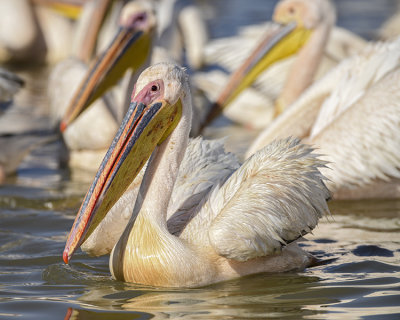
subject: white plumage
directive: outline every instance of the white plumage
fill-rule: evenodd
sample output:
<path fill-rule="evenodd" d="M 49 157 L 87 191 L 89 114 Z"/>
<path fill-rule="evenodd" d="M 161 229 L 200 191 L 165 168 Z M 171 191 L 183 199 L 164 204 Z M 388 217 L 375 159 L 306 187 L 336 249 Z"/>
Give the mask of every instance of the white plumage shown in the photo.
<path fill-rule="evenodd" d="M 215 186 L 211 192 L 209 199 L 204 204 L 195 218 L 188 224 L 183 232 L 181 237 L 196 240 L 203 234 L 208 235 L 211 246 L 215 249 L 218 254 L 227 258 L 242 261 L 274 254 L 281 251 L 282 247 L 312 230 L 324 213 L 329 212 L 325 202 L 329 195 L 323 184 L 324 179 L 318 170 L 325 165 L 312 153 L 312 149 L 304 145 L 299 145 L 299 141 L 294 139 L 288 139 L 271 143 L 248 160 L 232 174 L 225 184 Z"/>
<path fill-rule="evenodd" d="M 400 38 L 393 42 L 371 44 L 360 54 L 345 60 L 322 79 L 309 88 L 300 98 L 254 141 L 247 153 L 248 156 L 272 140 L 289 134 L 304 138 L 308 142 L 316 145 L 331 163 L 331 169 L 323 172 L 329 179 L 328 188 L 339 197 L 390 197 L 398 195 L 400 190 L 391 184 L 392 190 L 382 187 L 375 187 L 368 191 L 355 192 L 350 189 L 365 187 L 380 180 L 392 181 L 399 176 L 400 156 L 398 151 L 400 146 L 400 99 L 398 82 L 400 61 Z"/>
<path fill-rule="evenodd" d="M 140 77 L 136 85 L 136 97 L 145 96 L 155 88 L 154 82 L 165 89 L 159 98 L 173 106 L 181 100 L 182 115 L 175 129 L 153 152 L 143 176 L 139 175 L 134 181 L 135 187 L 142 180 L 131 218 L 110 257 L 111 272 L 117 279 L 160 286 L 199 286 L 248 274 L 266 271 L 277 272 L 305 268 L 312 260 L 311 256 L 291 242 L 309 232 L 316 226 L 318 219 L 329 212 L 326 202 L 330 195 L 324 184 L 324 178 L 320 171 L 325 165 L 309 146 L 299 144 L 298 140 L 290 138 L 272 143 L 258 152 L 241 166 L 233 155 L 223 151 L 221 142 L 208 142 L 199 138 L 188 144 L 191 119 L 191 100 L 188 82 L 182 68 L 169 64 L 159 64 L 147 69 Z M 64 257 L 69 257 L 73 237 L 69 236 Z M 130 197 L 132 201 L 136 193 L 130 190 L 130 195 L 123 194 L 125 205 Z M 120 211 L 121 204 L 117 203 L 111 211 Z"/>
<path fill-rule="evenodd" d="M 7 1 L 9 0 L 0 0 L 0 62 L 35 62 L 44 63 L 42 62 L 54 63 L 68 56 L 70 52 L 73 30 L 73 24 L 70 19 L 64 17 L 50 9 L 39 5 L 35 5 L 33 1 L 23 0 Z"/>

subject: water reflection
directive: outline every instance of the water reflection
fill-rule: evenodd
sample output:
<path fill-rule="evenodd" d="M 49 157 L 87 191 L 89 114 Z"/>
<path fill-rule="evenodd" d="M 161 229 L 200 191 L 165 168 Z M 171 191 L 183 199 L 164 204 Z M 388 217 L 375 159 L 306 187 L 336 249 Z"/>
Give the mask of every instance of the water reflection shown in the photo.
<path fill-rule="evenodd" d="M 120 311 L 132 313 L 139 319 L 147 319 L 151 314 L 156 319 L 176 318 L 189 319 L 224 319 L 228 318 L 239 319 L 262 318 L 295 319 L 303 318 L 318 319 L 334 319 L 341 313 L 348 315 L 370 316 L 383 314 L 392 315 L 398 314 L 398 286 L 400 282 L 400 272 L 398 247 L 393 250 L 385 249 L 392 253 L 385 258 L 373 253 L 367 258 L 355 255 L 350 248 L 357 245 L 357 241 L 347 246 L 333 240 L 329 241 L 317 237 L 315 241 L 310 239 L 303 244 L 312 252 L 320 250 L 326 253 L 321 257 L 326 259 L 329 246 L 335 245 L 336 249 L 329 252 L 338 259 L 331 263 L 311 268 L 302 273 L 264 274 L 250 276 L 198 289 L 174 290 L 165 290 L 123 283 L 111 280 L 103 275 L 94 276 L 95 267 L 90 273 L 86 270 L 86 288 L 76 301 L 81 306 L 71 309 L 71 319 L 85 319 L 90 316 L 94 318 L 118 315 L 124 320 L 126 315 Z M 80 280 L 85 279 L 85 274 Z M 81 269 L 85 269 L 82 264 Z"/>
<path fill-rule="evenodd" d="M 77 309 L 69 308 L 63 320 L 79 320 L 92 319 L 107 320 L 111 319 L 118 320 L 138 319 L 142 320 L 149 319 L 154 319 L 153 315 L 149 314 L 136 313 L 108 312 L 93 310 Z"/>
<path fill-rule="evenodd" d="M 323 221 L 312 237 L 302 243 L 306 249 L 322 259 L 337 258 L 330 263 L 307 269 L 304 273 L 270 274 L 255 275 L 198 289 L 176 290 L 164 290 L 126 284 L 111 280 L 106 274 L 107 261 L 93 265 L 93 261 L 81 256 L 86 262 L 72 266 L 73 272 L 82 271 L 82 275 L 78 277 L 77 283 L 85 278 L 86 288 L 76 301 L 80 306 L 71 310 L 71 319 L 104 318 L 117 316 L 124 320 L 129 314 L 138 319 L 147 319 L 154 316 L 155 319 L 177 318 L 188 319 L 239 319 L 262 318 L 293 319 L 303 318 L 316 319 L 336 319 L 340 317 L 369 317 L 394 319 L 399 316 L 398 297 L 398 289 L 400 281 L 400 268 L 399 235 L 396 228 L 391 230 L 364 229 L 363 218 L 373 225 L 376 220 L 382 222 L 386 219 L 399 223 L 399 211 L 394 202 L 386 201 L 378 202 L 376 207 L 371 203 L 366 206 L 359 202 L 332 202 L 334 216 L 328 221 Z M 356 219 L 360 213 L 365 214 Z M 358 220 L 359 225 L 353 224 Z"/>
<path fill-rule="evenodd" d="M 309 313 L 303 306 L 310 304 L 321 304 L 337 302 L 327 297 L 301 299 L 303 293 L 319 285 L 319 277 L 311 276 L 300 276 L 296 274 L 281 274 L 279 275 L 260 275 L 247 277 L 199 289 L 175 290 L 165 291 L 127 285 L 124 291 L 116 291 L 116 287 L 101 287 L 91 288 L 77 300 L 85 305 L 100 306 L 109 310 L 114 309 L 138 313 L 142 315 L 149 314 L 153 315 L 155 319 L 178 318 L 183 319 L 195 319 L 199 318 L 216 319 L 236 318 L 241 319 L 260 317 L 264 318 L 268 317 L 287 318 L 295 316 L 300 317 Z M 75 309 L 71 314 L 77 318 L 92 311 Z M 290 294 L 298 297 L 294 305 L 292 299 L 286 299 L 285 296 Z"/>

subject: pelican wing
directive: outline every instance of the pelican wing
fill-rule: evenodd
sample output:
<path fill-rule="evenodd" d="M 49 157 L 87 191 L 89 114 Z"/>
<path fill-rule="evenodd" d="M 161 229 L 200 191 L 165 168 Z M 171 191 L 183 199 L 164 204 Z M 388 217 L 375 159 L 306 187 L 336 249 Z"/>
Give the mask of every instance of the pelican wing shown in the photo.
<path fill-rule="evenodd" d="M 317 144 L 332 163 L 332 170 L 324 172 L 329 180 L 328 185 L 332 192 L 342 187 L 352 187 L 369 183 L 376 178 L 386 180 L 390 177 L 400 177 L 399 165 L 400 161 L 400 70 L 399 67 L 384 77 L 369 89 L 367 93 L 310 140 L 313 144 Z"/>
<path fill-rule="evenodd" d="M 357 55 L 348 58 L 342 61 L 338 66 L 334 68 L 318 81 L 314 83 L 279 117 L 258 136 L 247 151 L 246 156 L 249 156 L 273 140 L 282 138 L 288 135 L 304 138 L 308 135 L 315 136 L 337 117 L 367 92 L 370 87 L 381 79 L 399 64 L 400 50 L 400 39 L 391 43 L 377 43 L 366 46 L 362 52 Z"/>
<path fill-rule="evenodd" d="M 311 131 L 311 137 L 315 135 L 342 113 L 367 92 L 370 88 L 387 74 L 398 66 L 400 62 L 400 37 L 396 41 L 384 43 L 374 43 L 369 45 L 359 54 L 345 60 L 331 73 L 337 75 L 332 78 L 340 76 L 328 99 L 326 99 L 321 107 L 320 111 Z"/>
<path fill-rule="evenodd" d="M 329 196 L 329 192 L 325 186 L 323 177 L 318 168 L 325 167 L 325 162 L 319 159 L 311 147 L 299 144 L 299 140 L 290 138 L 270 144 L 258 152 L 241 166 L 218 191 L 218 195 L 210 199 L 210 205 L 213 212 L 219 212 L 210 227 L 208 235 L 211 244 L 219 255 L 239 261 L 244 261 L 249 259 L 272 254 L 280 250 L 284 246 L 312 230 L 317 224 L 319 218 L 329 212 L 326 201 Z"/>
<path fill-rule="evenodd" d="M 179 233 L 191 217 L 191 213 L 198 205 L 202 200 L 206 198 L 214 185 L 219 184 L 223 184 L 232 173 L 239 168 L 240 164 L 238 159 L 231 153 L 227 153 L 224 149 L 223 140 L 207 140 L 199 137 L 190 141 L 183 160 L 180 167 L 179 172 L 169 204 L 167 216 L 168 218 L 168 227 L 171 233 L 175 234 Z"/>

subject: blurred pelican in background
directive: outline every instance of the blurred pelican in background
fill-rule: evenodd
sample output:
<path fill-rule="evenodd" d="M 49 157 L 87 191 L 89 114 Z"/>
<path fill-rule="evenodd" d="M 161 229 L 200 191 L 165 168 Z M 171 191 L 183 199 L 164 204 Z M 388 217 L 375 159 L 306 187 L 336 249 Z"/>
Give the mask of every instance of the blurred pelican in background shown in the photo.
<path fill-rule="evenodd" d="M 207 27 L 204 21 L 203 14 L 199 8 L 193 0 L 153 0 L 157 11 L 158 33 L 158 39 L 156 47 L 166 51 L 167 55 L 164 60 L 162 56 L 153 58 L 153 63 L 169 60 L 176 62 L 182 65 L 186 65 L 192 70 L 197 70 L 204 66 L 205 62 L 204 51 L 209 38 Z"/>
<path fill-rule="evenodd" d="M 141 27 L 143 34 L 138 36 L 132 49 L 122 49 L 114 42 L 107 48 L 85 73 L 85 65 L 77 59 L 69 59 L 59 65 L 52 74 L 48 91 L 53 112 L 53 119 L 63 119 L 61 125 L 63 129 L 70 125 L 64 132 L 64 137 L 67 147 L 75 152 L 70 153 L 70 165 L 74 167 L 89 166 L 92 170 L 98 167 L 101 157 L 116 131 L 118 125 L 126 111 L 125 106 L 129 104 L 130 96 L 137 74 L 152 61 L 174 61 L 182 58 L 183 47 L 173 50 L 173 43 L 177 41 L 181 43 L 182 39 L 176 37 L 183 33 L 188 38 L 188 33 L 196 34 L 185 41 L 185 47 L 187 59 L 194 67 L 201 66 L 201 57 L 199 53 L 199 46 L 205 42 L 206 36 L 205 26 L 197 9 L 187 1 L 172 1 L 166 0 L 159 3 L 157 16 L 163 21 L 162 27 L 157 30 L 161 34 L 157 42 L 153 29 L 156 24 L 153 9 L 154 5 L 147 1 L 132 1 L 127 3 L 122 11 L 118 11 L 121 20 L 136 17 L 144 20 Z M 94 126 L 106 128 L 100 136 Z M 182 27 L 191 26 L 184 32 L 179 32 L 178 25 Z M 95 156 L 97 160 L 91 159 L 82 160 L 82 157 Z M 77 79 L 82 79 L 81 84 L 78 88 Z M 155 45 L 155 52 L 151 55 L 151 49 Z M 126 7 L 131 7 L 128 15 Z M 101 152 L 91 152 L 101 148 Z M 196 32 L 193 31 L 193 25 L 196 26 Z M 117 36 L 114 41 L 119 41 Z M 165 16 L 170 17 L 167 21 Z"/>
<path fill-rule="evenodd" d="M 307 142 L 314 144 L 331 164 L 331 170 L 322 170 L 329 179 L 327 185 L 335 198 L 396 198 L 400 196 L 400 172 L 400 96 L 399 92 L 400 64 L 400 38 L 392 42 L 369 44 L 361 54 L 346 59 L 323 78 L 315 83 L 268 127 L 263 131 L 250 147 L 246 155 L 249 156 L 269 142 L 280 137 L 290 135 L 302 138 Z"/>
<path fill-rule="evenodd" d="M 38 63 L 48 63 L 52 64 L 65 58 L 71 53 L 71 45 L 73 40 L 74 28 L 74 21 L 79 16 L 84 0 L 0 0 L 0 61 L 3 63 L 25 63 L 29 64 Z"/>
<path fill-rule="evenodd" d="M 294 62 L 276 106 L 277 117 L 254 142 L 247 152 L 246 158 L 275 139 L 291 136 L 298 137 L 316 145 L 327 161 L 332 162 L 329 170 L 323 169 L 323 173 L 329 178 L 327 185 L 335 198 L 399 197 L 400 191 L 398 184 L 400 161 L 400 118 L 398 86 L 400 39 L 387 43 L 370 43 L 359 53 L 344 60 L 323 77 L 307 89 L 320 62 L 326 45 L 326 37 L 333 25 L 330 2 L 326 0 L 282 0 L 278 5 L 274 15 L 276 20 L 283 24 L 281 31 L 256 49 L 251 56 L 232 77 L 231 81 L 216 103 L 222 106 L 226 105 L 245 88 L 249 86 L 266 66 L 301 49 Z M 320 28 L 315 28 L 311 34 L 310 27 L 320 21 Z M 321 15 L 316 13 L 325 12 Z"/>
<path fill-rule="evenodd" d="M 3 68 L 0 68 L 0 184 L 4 183 L 7 177 L 15 174 L 21 163 L 32 150 L 55 139 L 54 135 L 45 134 L 45 120 L 32 112 L 31 108 L 27 109 L 19 105 L 14 98 L 25 84 L 25 81 L 18 75 Z"/>
<path fill-rule="evenodd" d="M 326 202 L 329 195 L 319 170 L 324 165 L 308 146 L 299 144 L 298 140 L 288 139 L 273 143 L 257 153 L 236 170 L 229 169 L 238 161 L 233 155 L 224 153 L 219 143 L 197 139 L 190 148 L 189 133 L 192 120 L 192 109 L 188 78 L 182 68 L 172 64 L 160 63 L 149 68 L 142 73 L 135 86 L 129 110 L 88 192 L 70 232 L 63 255 L 64 261 L 68 263 L 73 253 L 91 233 L 118 200 L 125 195 L 125 190 L 131 185 L 149 158 L 140 186 L 138 198 L 125 198 L 125 210 L 131 214 L 129 223 L 113 249 L 110 259 L 110 269 L 115 279 L 154 286 L 173 287 L 196 287 L 260 272 L 280 272 L 303 269 L 313 263 L 314 258 L 299 247 L 294 241 L 314 228 L 320 217 L 329 212 Z M 121 224 L 121 219 L 115 219 L 113 225 L 109 219 L 108 232 L 102 232 L 102 239 L 110 244 L 115 243 L 114 224 Z M 222 158 L 217 162 L 210 159 L 200 167 L 205 150 L 210 156 Z M 205 190 L 205 195 L 198 195 L 199 190 Z"/>
<path fill-rule="evenodd" d="M 216 101 L 203 125 L 203 128 L 219 115 L 223 111 L 230 118 L 251 128 L 261 129 L 266 127 L 283 109 L 297 98 L 314 80 L 319 78 L 346 57 L 361 50 L 365 46 L 366 41 L 347 30 L 334 26 L 336 21 L 335 8 L 329 0 L 288 0 L 278 2 L 275 9 L 273 19 L 275 23 L 264 24 L 259 27 L 249 27 L 236 39 L 231 38 L 218 40 L 206 48 L 206 63 L 215 62 L 231 72 L 235 71 L 231 76 L 229 81 L 219 72 L 214 72 L 215 77 L 208 74 L 198 74 L 195 78 L 195 86 L 209 93 L 210 101 Z M 279 37 L 284 37 L 283 45 L 278 45 L 269 50 L 273 41 L 281 42 Z M 277 32 L 277 24 L 286 24 L 286 31 Z M 299 71 L 298 65 L 307 64 L 307 68 L 303 68 Z M 245 95 L 240 94 L 246 89 Z M 245 112 L 242 105 L 246 105 Z M 253 88 L 248 87 L 254 83 Z M 220 92 L 218 97 L 215 92 Z"/>
<path fill-rule="evenodd" d="M 11 106 L 14 95 L 21 89 L 25 82 L 20 77 L 13 73 L 3 68 L 0 68 L 0 118 L 4 112 Z M 14 144 L 5 145 L 0 138 L 0 145 L 3 144 L 0 154 L 0 184 L 5 180 L 6 176 L 14 172 L 20 161 L 25 155 L 25 153 L 18 152 L 18 159 L 13 158 L 8 151 Z M 11 155 L 15 155 L 17 152 L 11 152 Z M 11 142 L 8 139 L 7 142 Z"/>
<path fill-rule="evenodd" d="M 50 78 L 48 92 L 53 118 L 56 122 L 61 120 L 61 127 L 67 148 L 71 151 L 69 155 L 69 165 L 73 167 L 79 167 L 92 170 L 98 166 L 125 112 L 123 103 L 115 103 L 115 99 L 101 98 L 105 92 L 117 84 L 127 70 L 131 69 L 130 80 L 127 86 L 132 88 L 134 75 L 148 64 L 151 54 L 156 23 L 152 6 L 146 1 L 132 1 L 125 4 L 119 16 L 119 26 L 109 46 L 91 63 L 89 69 L 80 59 L 72 58 L 61 63 L 54 69 Z M 124 94 L 129 90 L 124 89 Z"/>
<path fill-rule="evenodd" d="M 156 41 L 153 52 L 152 63 L 156 63 L 160 61 L 173 61 L 187 66 L 192 70 L 196 70 L 200 68 L 204 65 L 204 48 L 208 39 L 208 32 L 207 27 L 203 18 L 203 14 L 193 0 L 151 0 L 145 1 L 151 4 L 156 15 L 157 24 Z M 117 22 L 123 5 L 129 1 L 113 1 L 112 11 L 116 13 L 110 13 L 109 24 L 108 28 L 103 28 L 102 34 L 108 34 L 99 40 L 98 53 L 106 48 L 117 29 Z"/>
<path fill-rule="evenodd" d="M 51 116 L 54 122 L 58 123 L 65 113 L 75 93 L 78 89 L 79 84 L 84 82 L 85 76 L 89 72 L 88 67 L 96 53 L 99 46 L 103 47 L 105 41 L 109 47 L 113 40 L 113 36 L 117 34 L 119 26 L 119 19 L 122 9 L 121 5 L 123 1 L 101 0 L 93 0 L 87 2 L 84 6 L 79 20 L 77 26 L 73 46 L 73 50 L 71 56 L 58 63 L 52 70 L 50 75 L 47 93 L 49 101 Z M 98 55 L 99 56 L 109 48 L 105 47 Z M 113 31 L 111 37 L 109 30 Z"/>

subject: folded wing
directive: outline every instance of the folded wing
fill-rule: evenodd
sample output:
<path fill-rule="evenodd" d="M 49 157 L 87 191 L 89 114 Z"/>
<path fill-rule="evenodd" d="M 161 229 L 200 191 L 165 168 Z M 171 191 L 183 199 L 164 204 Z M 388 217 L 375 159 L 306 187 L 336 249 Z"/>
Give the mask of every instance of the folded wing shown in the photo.
<path fill-rule="evenodd" d="M 211 225 L 209 231 L 210 242 L 218 254 L 227 258 L 242 261 L 279 252 L 282 247 L 309 232 L 316 226 L 320 217 L 329 212 L 326 201 L 329 197 L 329 192 L 324 183 L 324 178 L 318 169 L 325 166 L 325 162 L 319 159 L 310 146 L 300 144 L 298 139 L 289 139 L 273 142 L 258 152 L 241 166 L 217 192 L 224 195 L 224 201 L 215 201 L 212 210 L 219 213 Z"/>

